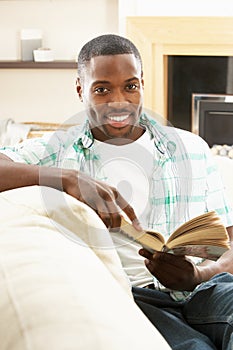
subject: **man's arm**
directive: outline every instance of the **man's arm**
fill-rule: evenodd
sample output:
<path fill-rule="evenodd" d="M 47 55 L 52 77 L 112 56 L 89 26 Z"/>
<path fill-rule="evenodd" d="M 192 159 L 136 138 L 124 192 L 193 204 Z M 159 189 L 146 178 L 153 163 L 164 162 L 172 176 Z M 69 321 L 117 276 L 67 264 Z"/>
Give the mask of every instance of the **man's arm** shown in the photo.
<path fill-rule="evenodd" d="M 228 236 L 229 234 L 230 246 L 230 250 L 224 253 L 216 262 L 208 260 L 204 261 L 203 263 L 199 265 L 201 282 L 209 280 L 211 277 L 219 273 L 224 272 L 228 272 L 232 274 L 233 274 L 233 226 L 231 226 L 227 228 Z"/>
<path fill-rule="evenodd" d="M 207 260 L 203 263 L 197 266 L 190 259 L 185 256 L 179 256 L 167 253 L 159 252 L 153 254 L 142 248 L 139 252 L 142 256 L 146 258 L 145 263 L 149 271 L 165 286 L 174 290 L 182 290 L 191 291 L 199 284 L 208 280 L 215 275 L 222 272 L 228 272 L 233 274 L 233 226 L 227 228 L 230 241 L 231 249 L 226 252 L 216 261 Z"/>
<path fill-rule="evenodd" d="M 4 154 L 0 154 L 0 192 L 16 188 L 28 186 L 38 185 L 51 187 L 65 192 L 88 205 L 94 210 L 95 210 L 108 228 L 113 228 L 120 227 L 121 218 L 119 212 L 121 208 L 134 224 L 135 227 L 140 229 L 138 219 L 137 219 L 133 209 L 124 199 L 116 189 L 102 182 L 95 180 L 89 176 L 81 172 L 74 170 L 25 164 L 14 162 Z"/>
<path fill-rule="evenodd" d="M 29 165 L 12 161 L 10 158 L 5 155 L 0 153 L 0 179 L 1 177 L 0 186 L 0 192 L 12 189 L 26 186 L 39 185 L 49 186 L 61 190 L 62 180 L 61 176 L 62 174 L 61 170 L 57 168 L 43 168 L 36 165 Z M 64 172 L 62 176 L 65 176 Z"/>

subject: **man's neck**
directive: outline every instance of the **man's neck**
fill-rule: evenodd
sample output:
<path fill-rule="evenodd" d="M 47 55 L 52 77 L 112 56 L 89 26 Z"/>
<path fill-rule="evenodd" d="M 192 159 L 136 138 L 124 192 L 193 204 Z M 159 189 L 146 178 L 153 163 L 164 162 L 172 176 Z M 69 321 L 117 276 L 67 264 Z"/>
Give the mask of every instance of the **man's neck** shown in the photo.
<path fill-rule="evenodd" d="M 98 128 L 92 128 L 91 130 L 94 137 L 94 139 L 98 140 L 99 141 L 108 143 L 114 145 L 123 145 L 131 143 L 135 141 L 143 135 L 145 131 L 145 129 L 140 126 L 135 126 L 137 127 L 134 127 L 133 131 L 126 135 L 124 135 L 120 137 L 110 137 L 112 136 L 106 134 L 101 130 Z"/>

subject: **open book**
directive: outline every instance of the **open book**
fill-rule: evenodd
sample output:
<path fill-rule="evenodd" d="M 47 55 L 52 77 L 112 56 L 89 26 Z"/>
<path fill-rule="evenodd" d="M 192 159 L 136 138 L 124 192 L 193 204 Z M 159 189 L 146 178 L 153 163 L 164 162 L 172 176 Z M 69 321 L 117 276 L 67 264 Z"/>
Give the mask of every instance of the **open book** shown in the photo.
<path fill-rule="evenodd" d="M 126 218 L 122 217 L 121 224 L 121 232 L 125 233 L 127 236 L 141 244 L 146 249 L 152 252 L 159 251 L 169 252 L 178 255 L 186 255 L 199 257 L 213 260 L 217 260 L 222 254 L 230 248 L 228 235 L 226 229 L 217 214 L 213 211 L 211 211 L 196 217 L 188 221 L 175 230 L 166 242 L 162 234 L 154 231 L 137 231 Z"/>

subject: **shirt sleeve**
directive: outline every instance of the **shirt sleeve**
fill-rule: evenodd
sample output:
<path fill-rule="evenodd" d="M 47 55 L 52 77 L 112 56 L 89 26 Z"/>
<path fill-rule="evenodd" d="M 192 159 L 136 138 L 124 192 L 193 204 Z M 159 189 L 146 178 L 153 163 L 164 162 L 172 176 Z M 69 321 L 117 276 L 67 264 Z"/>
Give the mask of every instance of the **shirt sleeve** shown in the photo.
<path fill-rule="evenodd" d="M 62 139 L 56 131 L 55 133 L 49 134 L 44 137 L 40 138 L 35 138 L 26 140 L 14 146 L 10 147 L 6 147 L 0 148 L 0 153 L 4 154 L 13 160 L 13 161 L 28 164 L 48 166 L 56 166 L 58 162 L 59 157 L 64 149 L 64 145 L 61 141 Z"/>
<path fill-rule="evenodd" d="M 206 146 L 206 161 L 207 167 L 206 165 L 207 177 L 207 211 L 215 210 L 219 216 L 226 227 L 233 225 L 233 211 L 231 206 L 227 195 L 225 186 L 224 186 L 222 178 L 218 170 L 218 168 L 213 156 L 208 146 Z"/>

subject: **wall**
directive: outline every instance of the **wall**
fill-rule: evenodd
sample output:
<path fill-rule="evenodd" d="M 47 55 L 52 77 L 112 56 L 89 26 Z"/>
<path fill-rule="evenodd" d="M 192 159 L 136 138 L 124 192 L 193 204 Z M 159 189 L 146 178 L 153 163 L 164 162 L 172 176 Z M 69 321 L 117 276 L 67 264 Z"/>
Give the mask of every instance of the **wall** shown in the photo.
<path fill-rule="evenodd" d="M 0 60 L 11 60 L 20 59 L 20 30 L 24 28 L 41 28 L 43 32 L 43 46 L 48 47 L 54 50 L 56 60 L 71 60 L 76 59 L 78 51 L 86 41 L 97 35 L 109 32 L 118 33 L 118 0 L 9 0 L 0 2 Z M 75 91 L 76 69 L 66 70 L 0 69 L 0 119 L 12 118 L 16 121 L 34 121 L 63 122 L 83 109 L 82 105 L 78 99 Z"/>
<path fill-rule="evenodd" d="M 76 59 L 77 53 L 83 44 L 92 37 L 107 32 L 125 34 L 125 22 L 126 16 L 175 16 L 179 15 L 184 16 L 188 15 L 195 16 L 233 16 L 233 0 L 221 0 L 221 2 L 215 2 L 211 0 L 198 0 L 192 1 L 172 0 L 43 0 L 0 0 L 0 60 L 20 59 L 19 33 L 21 28 L 41 28 L 43 32 L 43 44 L 54 50 L 56 59 Z M 4 70 L 0 69 L 0 119 L 11 118 L 17 121 L 33 120 L 54 121 L 62 122 L 82 110 L 82 105 L 77 98 L 75 91 L 76 70 Z"/>
<path fill-rule="evenodd" d="M 123 35 L 126 33 L 125 22 L 127 16 L 233 16 L 233 0 L 220 0 L 222 1 L 204 0 L 187 1 L 179 0 L 126 0 L 118 0 L 119 6 L 119 33 Z"/>

